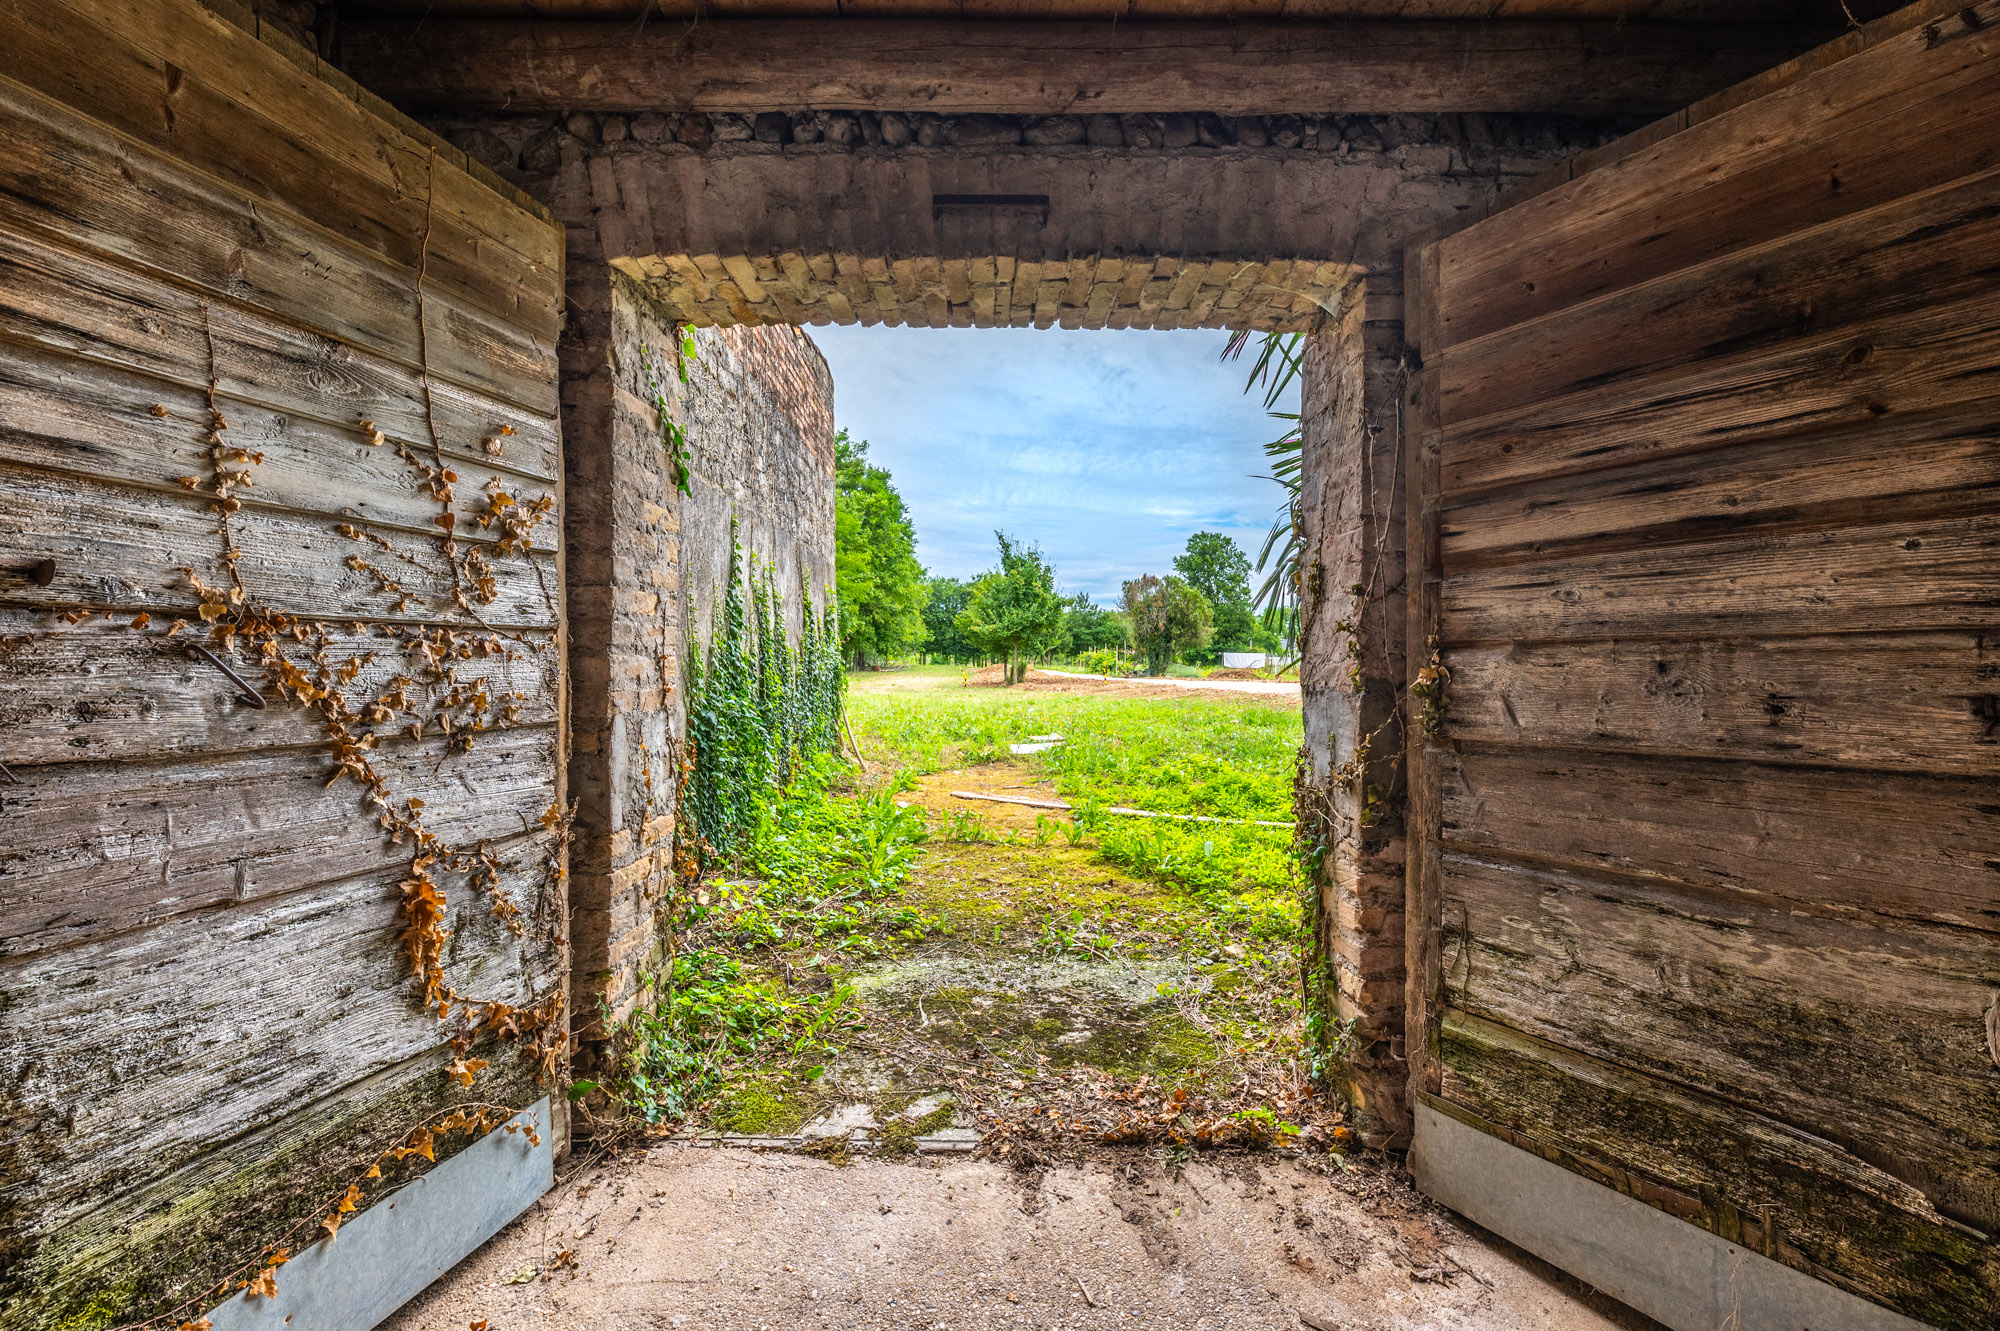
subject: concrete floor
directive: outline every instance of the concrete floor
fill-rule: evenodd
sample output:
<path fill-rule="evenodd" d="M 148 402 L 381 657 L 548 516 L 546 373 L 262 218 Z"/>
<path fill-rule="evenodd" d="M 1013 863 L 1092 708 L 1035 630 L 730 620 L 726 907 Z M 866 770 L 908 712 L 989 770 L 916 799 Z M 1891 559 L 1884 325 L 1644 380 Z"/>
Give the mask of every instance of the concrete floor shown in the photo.
<path fill-rule="evenodd" d="M 1494 1331 L 1634 1331 L 1654 1325 L 1418 1198 L 1395 1168 L 1381 1163 L 1330 1173 L 1260 1154 L 1205 1157 L 1175 1167 L 1157 1152 L 1100 1155 L 1029 1173 L 961 1155 L 834 1165 L 812 1157 L 666 1144 L 577 1170 L 531 1210 L 385 1325 L 386 1331 L 778 1331 L 860 1328 L 902 1331 L 1111 1331 L 1116 1328 L 1349 1331 L 1490 1328 Z"/>

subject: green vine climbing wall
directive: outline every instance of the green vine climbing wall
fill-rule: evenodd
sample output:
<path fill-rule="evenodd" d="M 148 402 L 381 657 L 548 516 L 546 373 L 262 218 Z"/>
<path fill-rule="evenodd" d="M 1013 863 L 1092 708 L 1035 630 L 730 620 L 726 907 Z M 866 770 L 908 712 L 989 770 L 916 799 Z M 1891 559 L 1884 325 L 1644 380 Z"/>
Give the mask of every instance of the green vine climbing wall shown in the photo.
<path fill-rule="evenodd" d="M 741 852 L 755 826 L 760 793 L 786 782 L 805 757 L 838 750 L 845 681 L 839 650 L 837 609 L 830 591 L 818 616 L 806 602 L 800 639 L 795 645 L 786 631 L 783 602 L 773 563 L 743 552 L 731 526 L 731 573 L 705 662 L 699 642 L 688 653 L 687 722 L 688 769 L 680 819 L 703 864 L 725 862 Z M 811 585 L 802 568 L 801 588 Z"/>

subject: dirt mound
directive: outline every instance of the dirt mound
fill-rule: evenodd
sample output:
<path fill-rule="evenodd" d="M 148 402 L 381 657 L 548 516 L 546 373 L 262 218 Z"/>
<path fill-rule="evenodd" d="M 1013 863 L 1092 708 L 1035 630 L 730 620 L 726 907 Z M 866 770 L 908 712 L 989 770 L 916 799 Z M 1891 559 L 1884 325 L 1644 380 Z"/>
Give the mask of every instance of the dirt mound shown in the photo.
<path fill-rule="evenodd" d="M 1247 668 L 1225 668 L 1208 672 L 1203 678 L 1209 680 L 1228 680 L 1257 681 L 1266 680 L 1268 677 L 1253 669 Z"/>
<path fill-rule="evenodd" d="M 1005 668 L 1000 665 L 992 665 L 968 672 L 965 677 L 965 684 L 969 687 L 1000 687 L 1004 681 Z"/>

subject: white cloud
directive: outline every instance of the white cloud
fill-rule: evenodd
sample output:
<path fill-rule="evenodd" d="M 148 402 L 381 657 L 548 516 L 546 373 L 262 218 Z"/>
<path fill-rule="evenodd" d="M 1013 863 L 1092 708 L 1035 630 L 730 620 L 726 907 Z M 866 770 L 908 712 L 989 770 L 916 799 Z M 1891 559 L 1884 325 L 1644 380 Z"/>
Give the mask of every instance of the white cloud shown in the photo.
<path fill-rule="evenodd" d="M 993 566 L 993 529 L 1000 528 L 1039 544 L 1055 566 L 1061 586 L 1113 602 L 1124 580 L 1146 572 L 1165 573 L 1193 531 L 1216 530 L 1235 537 L 1254 561 L 1282 492 L 1268 479 L 1261 444 L 1285 428 L 1242 391 L 1249 362 L 1218 360 L 1228 334 L 1214 331 L 1171 332 L 825 327 L 810 330 L 834 373 L 836 423 L 870 444 L 870 459 L 891 471 L 916 523 L 919 557 L 930 571 L 968 577 Z M 1296 390 L 1280 410 L 1296 410 Z"/>

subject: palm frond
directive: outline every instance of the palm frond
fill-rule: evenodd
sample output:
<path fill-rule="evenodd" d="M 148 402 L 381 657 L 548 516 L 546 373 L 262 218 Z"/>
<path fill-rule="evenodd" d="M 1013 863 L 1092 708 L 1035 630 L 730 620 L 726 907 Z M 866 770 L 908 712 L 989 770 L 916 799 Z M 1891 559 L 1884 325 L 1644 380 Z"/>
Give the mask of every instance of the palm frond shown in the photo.
<path fill-rule="evenodd" d="M 1284 490 L 1283 501 L 1259 553 L 1255 572 L 1265 575 L 1252 605 L 1280 623 L 1287 651 L 1296 649 L 1299 565 L 1302 548 L 1298 509 L 1302 476 L 1302 427 L 1299 414 L 1272 410 L 1301 372 L 1304 347 L 1303 334 L 1268 332 L 1258 335 L 1246 330 L 1233 334 L 1221 355 L 1224 361 L 1238 359 L 1255 336 L 1261 341 L 1245 385 L 1246 393 L 1262 387 L 1265 407 L 1271 418 L 1292 423 L 1283 434 L 1263 446 L 1270 466 L 1269 478 Z"/>

